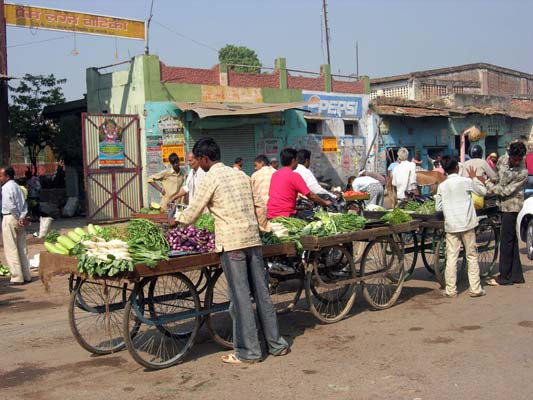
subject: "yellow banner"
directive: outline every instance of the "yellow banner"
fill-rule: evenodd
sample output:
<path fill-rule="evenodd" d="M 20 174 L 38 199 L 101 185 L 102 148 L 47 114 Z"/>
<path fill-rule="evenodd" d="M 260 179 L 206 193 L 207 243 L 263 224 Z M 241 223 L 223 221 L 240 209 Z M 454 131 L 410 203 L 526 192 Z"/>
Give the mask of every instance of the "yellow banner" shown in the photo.
<path fill-rule="evenodd" d="M 80 33 L 121 37 L 141 40 L 145 40 L 145 27 L 143 21 L 126 19 L 54 9 L 19 5 L 6 3 L 4 7 L 5 13 L 6 24 L 10 25 L 30 27 L 44 29 L 76 32 Z"/>
<path fill-rule="evenodd" d="M 335 137 L 323 137 L 322 140 L 322 151 L 325 153 L 337 152 L 338 150 L 338 145 L 337 138 Z"/>
<path fill-rule="evenodd" d="M 185 145 L 183 144 L 177 144 L 175 145 L 162 145 L 161 148 L 163 163 L 166 165 L 170 164 L 168 159 L 169 157 L 172 153 L 176 153 L 179 158 L 182 165 L 183 165 L 184 160 L 185 156 Z"/>

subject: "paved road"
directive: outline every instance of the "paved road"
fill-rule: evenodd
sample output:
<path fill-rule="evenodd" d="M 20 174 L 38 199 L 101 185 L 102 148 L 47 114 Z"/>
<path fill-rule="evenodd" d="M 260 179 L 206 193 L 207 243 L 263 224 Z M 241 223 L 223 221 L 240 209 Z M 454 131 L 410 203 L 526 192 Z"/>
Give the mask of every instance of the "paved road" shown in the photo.
<path fill-rule="evenodd" d="M 55 278 L 50 293 L 45 293 L 40 282 L 36 281 L 21 288 L 7 286 L 5 280 L 0 282 L 0 337 L 2 341 L 0 360 L 0 399 L 48 400 L 53 399 L 147 399 L 280 399 L 284 398 L 335 399 L 531 399 L 533 391 L 533 311 L 533 265 L 524 258 L 527 283 L 510 287 L 487 287 L 488 297 L 472 299 L 465 290 L 457 299 L 448 299 L 441 296 L 436 284 L 422 266 L 407 284 L 397 305 L 385 311 L 370 311 L 360 295 L 349 318 L 332 325 L 319 325 L 305 307 L 305 301 L 301 301 L 296 311 L 280 318 L 282 332 L 292 343 L 292 353 L 285 357 L 271 357 L 259 364 L 240 366 L 221 364 L 220 357 L 224 352 L 203 332 L 198 344 L 183 364 L 162 371 L 146 372 L 125 352 L 95 358 L 78 346 L 72 337 L 67 322 L 67 295 L 66 278 Z"/>

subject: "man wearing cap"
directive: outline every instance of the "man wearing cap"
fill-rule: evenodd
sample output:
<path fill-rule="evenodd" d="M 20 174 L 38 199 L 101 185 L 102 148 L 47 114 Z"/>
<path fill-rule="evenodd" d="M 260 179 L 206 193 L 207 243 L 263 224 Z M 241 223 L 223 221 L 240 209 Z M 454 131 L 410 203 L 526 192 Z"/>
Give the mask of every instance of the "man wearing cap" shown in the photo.
<path fill-rule="evenodd" d="M 270 160 L 270 166 L 275 169 L 277 170 L 279 166 L 279 162 L 277 158 L 276 157 L 272 157 Z"/>
<path fill-rule="evenodd" d="M 370 176 L 366 176 L 366 170 L 362 169 L 359 173 L 358 177 L 354 179 L 352 183 L 352 187 L 353 191 L 368 192 L 371 198 L 365 201 L 365 205 L 372 204 L 376 205 L 383 206 L 384 194 L 384 187 L 380 181 Z"/>

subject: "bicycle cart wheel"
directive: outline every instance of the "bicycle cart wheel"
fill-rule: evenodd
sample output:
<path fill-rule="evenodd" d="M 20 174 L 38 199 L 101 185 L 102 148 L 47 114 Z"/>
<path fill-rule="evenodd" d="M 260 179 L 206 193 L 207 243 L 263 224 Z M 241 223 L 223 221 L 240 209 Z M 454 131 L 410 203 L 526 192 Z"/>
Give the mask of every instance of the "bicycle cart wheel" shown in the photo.
<path fill-rule="evenodd" d="M 206 316 L 207 326 L 214 341 L 223 347 L 233 349 L 233 322 L 228 309 L 230 301 L 229 296 L 229 289 L 224 275 L 222 269 L 218 269 L 210 279 L 205 296 L 204 309 L 209 312 Z"/>
<path fill-rule="evenodd" d="M 446 287 L 445 275 L 446 263 L 446 239 L 444 235 L 439 241 L 436 246 L 436 254 L 434 258 L 435 265 L 434 263 L 435 278 L 440 285 L 441 289 Z M 464 250 L 461 249 L 458 257 L 457 264 L 457 278 L 456 282 L 460 282 L 465 276 L 466 268 L 466 260 L 464 256 Z"/>
<path fill-rule="evenodd" d="M 478 253 L 478 261 L 480 272 L 480 276 L 483 277 L 491 276 L 494 267 L 498 258 L 499 250 L 499 232 L 494 223 L 488 217 L 480 220 L 479 224 L 476 228 L 476 242 Z"/>
<path fill-rule="evenodd" d="M 149 369 L 162 369 L 179 363 L 184 357 L 192 346 L 200 328 L 202 318 L 200 312 L 201 306 L 199 298 L 194 286 L 186 276 L 180 273 L 176 273 L 146 279 L 135 285 L 132 295 L 126 305 L 123 323 L 123 332 L 127 349 L 136 362 Z M 129 334 L 135 326 L 137 326 L 135 335 Z"/>
<path fill-rule="evenodd" d="M 278 315 L 283 315 L 292 311 L 298 302 L 302 293 L 304 284 L 304 275 L 302 274 L 293 279 L 283 280 L 279 280 L 275 278 L 269 278 L 269 290 L 272 302 Z"/>
<path fill-rule="evenodd" d="M 390 237 L 385 239 L 372 241 L 368 244 L 365 250 L 361 264 L 361 273 L 363 289 L 363 295 L 368 304 L 375 309 L 379 310 L 391 307 L 397 300 L 401 292 L 405 278 L 405 272 L 402 261 L 400 249 Z"/>
<path fill-rule="evenodd" d="M 201 269 L 197 270 L 189 271 L 184 274 L 188 277 L 195 287 L 196 290 L 199 295 L 207 288 L 208 282 L 208 272 L 205 267 Z"/>
<path fill-rule="evenodd" d="M 441 238 L 444 237 L 444 233 L 443 229 L 439 228 L 425 228 L 422 230 L 421 241 L 421 252 L 423 263 L 425 267 L 431 274 L 435 274 L 434 268 L 435 260 L 435 255 L 438 251 L 437 245 Z"/>
<path fill-rule="evenodd" d="M 350 310 L 355 300 L 356 292 L 356 284 L 354 280 L 356 277 L 356 271 L 352 256 L 348 250 L 341 246 L 334 246 L 321 249 L 314 257 L 313 262 L 313 269 L 307 272 L 305 278 L 305 291 L 310 310 L 315 317 L 320 321 L 324 323 L 331 323 L 336 322 L 345 317 Z"/>
<path fill-rule="evenodd" d="M 400 248 L 403 254 L 403 263 L 404 269 L 406 273 L 405 279 L 409 279 L 412 274 L 413 273 L 417 263 L 419 248 L 416 232 L 406 232 L 398 234 L 401 243 Z"/>
<path fill-rule="evenodd" d="M 99 355 L 108 354 L 122 350 L 124 346 L 121 327 L 127 295 L 127 284 L 122 285 L 114 281 L 94 281 L 80 280 L 73 288 L 69 303 L 68 316 L 70 328 L 77 342 L 87 351 Z"/>

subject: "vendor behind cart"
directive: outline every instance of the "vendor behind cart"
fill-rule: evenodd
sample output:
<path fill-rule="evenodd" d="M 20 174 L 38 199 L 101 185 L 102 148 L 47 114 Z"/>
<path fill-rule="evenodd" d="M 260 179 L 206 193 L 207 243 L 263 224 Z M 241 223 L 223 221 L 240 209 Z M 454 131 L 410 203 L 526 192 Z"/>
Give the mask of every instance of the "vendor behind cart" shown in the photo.
<path fill-rule="evenodd" d="M 234 352 L 222 357 L 222 362 L 235 364 L 261 361 L 263 357 L 250 294 L 254 297 L 262 331 L 267 343 L 269 353 L 278 356 L 287 354 L 290 350 L 287 342 L 280 336 L 276 313 L 270 297 L 263 262 L 262 249 L 255 209 L 258 204 L 254 204 L 250 178 L 240 171 L 224 165 L 220 160 L 220 148 L 213 139 L 205 137 L 199 140 L 193 147 L 193 153 L 201 168 L 207 172 L 198 189 L 193 202 L 182 212 L 177 212 L 175 221 L 169 221 L 171 225 L 176 223 L 191 224 L 199 218 L 206 206 L 214 217 L 216 237 L 216 251 L 221 253 L 221 263 L 229 287 L 230 313 L 233 319 L 233 332 Z"/>
<path fill-rule="evenodd" d="M 169 154 L 169 162 L 171 167 L 150 176 L 148 178 L 147 182 L 158 191 L 161 193 L 162 197 L 160 205 L 162 210 L 166 212 L 167 210 L 170 199 L 173 195 L 177 194 L 183 185 L 186 179 L 186 174 L 180 167 L 179 158 L 176 153 Z"/>
<path fill-rule="evenodd" d="M 329 200 L 325 200 L 320 197 L 309 189 L 304 180 L 295 170 L 298 164 L 297 157 L 297 150 L 290 148 L 284 148 L 281 153 L 281 165 L 283 166 L 272 175 L 269 192 L 269 198 L 267 204 L 267 218 L 271 219 L 282 216 L 283 217 L 296 216 L 296 201 L 298 194 L 305 196 L 312 201 L 326 207 L 333 203 Z"/>

